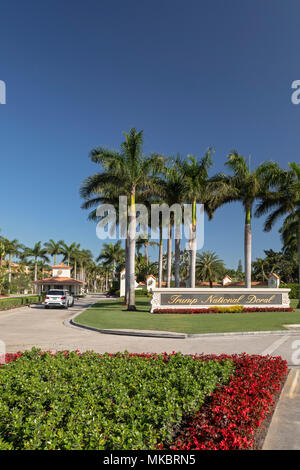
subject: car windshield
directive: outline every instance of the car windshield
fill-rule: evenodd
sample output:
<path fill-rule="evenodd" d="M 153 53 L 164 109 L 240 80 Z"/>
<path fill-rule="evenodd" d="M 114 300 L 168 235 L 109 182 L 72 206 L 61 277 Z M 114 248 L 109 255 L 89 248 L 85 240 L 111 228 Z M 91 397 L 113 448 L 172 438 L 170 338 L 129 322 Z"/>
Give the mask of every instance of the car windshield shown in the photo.
<path fill-rule="evenodd" d="M 48 295 L 63 295 L 65 294 L 63 290 L 49 290 L 47 294 Z"/>

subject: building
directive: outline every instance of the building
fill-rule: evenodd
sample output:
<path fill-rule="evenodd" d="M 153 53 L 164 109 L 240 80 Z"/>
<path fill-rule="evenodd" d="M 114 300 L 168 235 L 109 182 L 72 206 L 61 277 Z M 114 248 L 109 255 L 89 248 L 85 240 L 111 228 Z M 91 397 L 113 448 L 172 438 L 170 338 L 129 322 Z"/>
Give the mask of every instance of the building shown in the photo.
<path fill-rule="evenodd" d="M 82 290 L 85 283 L 83 281 L 79 281 L 75 279 L 70 277 L 71 267 L 62 263 L 58 265 L 52 266 L 52 277 L 32 282 L 37 286 L 38 294 L 47 293 L 51 289 L 63 289 L 67 290 L 74 295 L 78 295 L 82 293 Z"/>

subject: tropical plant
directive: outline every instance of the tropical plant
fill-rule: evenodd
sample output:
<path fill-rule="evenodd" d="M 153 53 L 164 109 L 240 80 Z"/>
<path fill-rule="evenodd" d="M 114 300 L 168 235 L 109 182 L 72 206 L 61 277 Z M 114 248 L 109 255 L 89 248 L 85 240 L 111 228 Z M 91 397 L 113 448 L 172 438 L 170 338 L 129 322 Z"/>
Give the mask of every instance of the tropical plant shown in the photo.
<path fill-rule="evenodd" d="M 196 262 L 196 272 L 197 278 L 203 281 L 207 281 L 210 283 L 210 287 L 213 287 L 213 282 L 215 281 L 223 275 L 225 270 L 224 263 L 216 254 L 215 252 L 209 251 L 204 251 L 201 253 L 197 253 Z"/>
<path fill-rule="evenodd" d="M 91 198 L 91 196 L 98 196 L 98 199 L 105 195 L 106 191 L 110 191 L 113 186 L 118 194 L 122 193 L 130 198 L 129 207 L 128 229 L 127 233 L 128 241 L 128 263 L 127 276 L 129 276 L 128 301 L 128 310 L 136 310 L 135 301 L 135 253 L 136 231 L 136 210 L 135 208 L 137 191 L 151 188 L 151 176 L 161 168 L 162 162 L 162 157 L 155 155 L 147 157 L 142 153 L 143 143 L 143 132 L 138 132 L 133 127 L 128 134 L 124 132 L 125 140 L 121 145 L 121 151 L 117 152 L 112 150 L 101 147 L 93 149 L 91 153 L 91 160 L 101 165 L 102 172 L 86 179 L 81 188 L 81 196 L 89 200 L 91 199 L 95 201 L 95 197 Z"/>
<path fill-rule="evenodd" d="M 196 252 L 197 250 L 196 217 L 196 208 L 197 202 L 204 204 L 204 209 L 210 218 L 212 218 L 213 214 L 212 206 L 214 202 L 214 193 L 217 187 L 216 183 L 210 180 L 209 175 L 209 169 L 213 166 L 212 157 L 213 149 L 209 148 L 203 158 L 198 159 L 192 155 L 188 155 L 186 160 L 177 159 L 177 167 L 186 187 L 186 198 L 187 202 L 192 204 L 191 225 L 191 234 L 189 243 L 190 247 L 190 287 L 195 287 Z"/>
<path fill-rule="evenodd" d="M 214 208 L 220 207 L 224 204 L 239 201 L 243 204 L 245 213 L 244 240 L 244 255 L 245 277 L 245 288 L 251 288 L 251 263 L 252 241 L 251 224 L 253 205 L 256 200 L 261 199 L 269 187 L 275 183 L 276 179 L 280 172 L 278 165 L 274 162 L 264 162 L 252 171 L 244 156 L 241 155 L 235 150 L 228 155 L 228 161 L 224 164 L 234 173 L 230 176 L 223 174 L 216 175 L 213 179 L 219 184 L 217 197 L 214 202 Z"/>
<path fill-rule="evenodd" d="M 96 259 L 96 262 L 102 261 L 103 265 L 103 266 L 107 266 L 111 267 L 112 271 L 112 281 L 116 280 L 115 279 L 116 268 L 117 264 L 123 262 L 124 260 L 124 250 L 121 246 L 121 242 L 120 240 L 115 243 L 116 244 L 111 243 L 107 244 L 107 243 L 103 244 L 102 250 L 100 254 Z"/>
<path fill-rule="evenodd" d="M 52 239 L 51 238 L 48 242 L 44 243 L 44 247 L 45 247 L 47 253 L 51 256 L 53 256 L 53 261 L 55 266 L 56 265 L 57 255 L 62 253 L 62 244 L 64 243 L 63 240 L 58 240 L 60 241 L 56 242 Z"/>
<path fill-rule="evenodd" d="M 290 244 L 292 235 L 296 233 L 298 258 L 298 281 L 300 285 L 300 165 L 294 162 L 289 164 L 289 170 L 282 170 L 278 176 L 278 168 L 275 169 L 276 175 L 276 181 L 273 185 L 274 189 L 269 190 L 264 193 L 261 203 L 257 206 L 256 215 L 259 216 L 264 215 L 271 211 L 265 222 L 264 229 L 266 231 L 270 231 L 274 225 L 282 216 L 286 216 L 284 222 L 282 234 L 286 244 Z M 286 233 L 287 227 L 291 230 L 291 234 Z M 300 308 L 300 298 L 298 306 Z"/>
<path fill-rule="evenodd" d="M 40 259 L 45 261 L 49 263 L 49 259 L 47 255 L 47 251 L 46 248 L 42 248 L 41 243 L 41 241 L 39 241 L 31 248 L 28 247 L 24 249 L 24 254 L 26 257 L 33 258 L 34 262 L 34 281 L 37 281 L 37 277 L 38 261 Z M 36 285 L 35 287 L 35 292 L 36 290 Z"/>

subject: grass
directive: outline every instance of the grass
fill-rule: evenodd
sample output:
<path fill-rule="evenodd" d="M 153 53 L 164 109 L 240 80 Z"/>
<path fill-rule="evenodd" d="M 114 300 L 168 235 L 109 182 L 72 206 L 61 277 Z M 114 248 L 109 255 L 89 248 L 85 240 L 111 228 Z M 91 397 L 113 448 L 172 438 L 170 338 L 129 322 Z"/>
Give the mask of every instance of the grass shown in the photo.
<path fill-rule="evenodd" d="M 150 302 L 148 297 L 137 297 L 136 302 L 137 310 L 132 312 L 128 312 L 122 301 L 103 301 L 93 305 L 93 306 L 79 315 L 74 321 L 79 324 L 90 326 L 102 329 L 124 329 L 143 330 L 166 331 L 191 334 L 232 332 L 285 330 L 283 324 L 300 324 L 300 308 L 292 312 L 269 312 L 222 314 L 196 314 L 192 315 L 184 314 L 152 314 L 149 312 Z M 291 300 L 291 306 L 295 308 L 298 300 Z"/>

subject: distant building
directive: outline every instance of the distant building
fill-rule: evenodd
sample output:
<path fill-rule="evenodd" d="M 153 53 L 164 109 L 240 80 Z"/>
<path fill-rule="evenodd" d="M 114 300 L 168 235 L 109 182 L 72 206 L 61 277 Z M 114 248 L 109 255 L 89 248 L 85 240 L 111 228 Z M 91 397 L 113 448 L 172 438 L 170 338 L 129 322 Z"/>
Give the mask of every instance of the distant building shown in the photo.
<path fill-rule="evenodd" d="M 64 289 L 75 295 L 79 295 L 81 292 L 81 288 L 86 284 L 82 281 L 79 281 L 75 279 L 70 277 L 71 266 L 67 266 L 62 263 L 58 265 L 52 266 L 52 277 L 43 279 L 42 280 L 34 281 L 33 284 L 37 285 L 38 290 L 38 294 L 45 293 L 52 289 Z"/>

